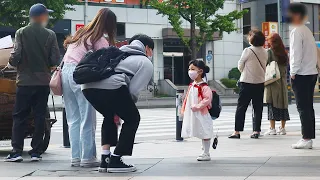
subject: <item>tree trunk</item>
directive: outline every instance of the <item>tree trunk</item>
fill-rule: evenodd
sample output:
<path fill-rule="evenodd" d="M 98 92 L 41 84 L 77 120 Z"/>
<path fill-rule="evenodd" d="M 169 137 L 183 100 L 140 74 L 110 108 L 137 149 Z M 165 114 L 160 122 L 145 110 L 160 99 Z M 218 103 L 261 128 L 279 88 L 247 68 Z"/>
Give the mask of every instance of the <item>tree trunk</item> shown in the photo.
<path fill-rule="evenodd" d="M 191 16 L 191 52 L 192 50 L 191 55 L 191 60 L 196 60 L 197 58 L 197 50 L 196 33 L 195 35 L 196 31 L 196 27 L 195 16 L 193 13 Z"/>

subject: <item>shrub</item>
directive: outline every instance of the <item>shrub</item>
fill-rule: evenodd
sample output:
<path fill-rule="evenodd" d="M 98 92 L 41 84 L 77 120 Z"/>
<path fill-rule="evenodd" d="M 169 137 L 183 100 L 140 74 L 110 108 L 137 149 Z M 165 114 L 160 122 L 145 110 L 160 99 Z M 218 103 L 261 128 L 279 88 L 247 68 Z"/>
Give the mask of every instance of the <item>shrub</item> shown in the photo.
<path fill-rule="evenodd" d="M 239 93 L 239 88 L 237 86 L 237 81 L 239 80 L 231 79 L 224 78 L 220 80 L 222 84 L 228 88 L 233 88 L 236 93 Z"/>
<path fill-rule="evenodd" d="M 233 68 L 229 71 L 228 76 L 229 79 L 239 80 L 241 75 L 240 70 L 239 72 L 238 68 Z"/>

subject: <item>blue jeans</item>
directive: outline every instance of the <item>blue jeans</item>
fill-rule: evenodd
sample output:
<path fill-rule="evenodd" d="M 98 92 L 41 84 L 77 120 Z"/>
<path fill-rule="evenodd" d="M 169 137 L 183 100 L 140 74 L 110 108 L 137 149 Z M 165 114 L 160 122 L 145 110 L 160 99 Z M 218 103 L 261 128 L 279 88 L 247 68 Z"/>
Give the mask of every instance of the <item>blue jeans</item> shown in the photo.
<path fill-rule="evenodd" d="M 62 81 L 63 95 L 66 111 L 67 120 L 69 128 L 69 133 L 72 155 L 72 159 L 78 159 L 82 161 L 88 161 L 92 160 L 96 158 L 96 146 L 95 142 L 96 122 L 96 111 L 86 99 L 83 94 L 81 90 L 81 86 L 76 84 L 73 79 L 73 73 L 76 65 L 68 63 L 65 63 L 63 67 L 62 74 Z"/>

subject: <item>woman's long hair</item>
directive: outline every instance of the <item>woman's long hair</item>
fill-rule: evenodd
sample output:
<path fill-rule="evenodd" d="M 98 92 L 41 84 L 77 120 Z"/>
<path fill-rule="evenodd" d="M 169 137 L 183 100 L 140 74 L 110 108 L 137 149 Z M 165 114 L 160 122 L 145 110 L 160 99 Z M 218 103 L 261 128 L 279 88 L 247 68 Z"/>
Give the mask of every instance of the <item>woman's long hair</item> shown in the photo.
<path fill-rule="evenodd" d="M 64 44 L 66 45 L 76 43 L 77 47 L 78 46 L 83 42 L 86 49 L 89 50 L 88 40 L 91 40 L 90 41 L 92 45 L 96 43 L 100 38 L 104 36 L 105 33 L 107 33 L 108 37 L 109 44 L 114 45 L 115 45 L 116 30 L 117 24 L 117 19 L 116 15 L 109 9 L 107 8 L 103 8 L 98 11 L 98 12 L 94 19 L 86 26 L 77 31 L 73 37 L 66 40 Z"/>
<path fill-rule="evenodd" d="M 268 41 L 271 47 L 271 49 L 274 53 L 274 54 L 278 59 L 278 64 L 285 65 L 287 65 L 289 60 L 288 55 L 285 49 L 285 47 L 281 38 L 278 33 L 273 33 L 268 37 Z"/>

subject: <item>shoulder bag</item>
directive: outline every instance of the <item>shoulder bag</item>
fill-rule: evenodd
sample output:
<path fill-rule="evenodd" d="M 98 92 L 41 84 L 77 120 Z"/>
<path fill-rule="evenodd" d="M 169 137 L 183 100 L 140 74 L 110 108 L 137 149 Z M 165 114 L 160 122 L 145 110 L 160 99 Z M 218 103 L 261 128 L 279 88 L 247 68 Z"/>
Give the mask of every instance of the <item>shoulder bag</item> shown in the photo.
<path fill-rule="evenodd" d="M 277 62 L 276 61 L 272 61 L 267 65 L 266 69 L 265 78 L 265 85 L 268 85 L 273 83 L 281 78 L 279 67 Z M 271 59 L 272 56 L 272 53 L 270 52 L 269 51 L 268 55 Z"/>
<path fill-rule="evenodd" d="M 63 95 L 62 86 L 62 70 L 64 63 L 63 59 L 59 66 L 55 69 L 49 84 L 51 90 L 54 95 L 61 96 Z"/>

